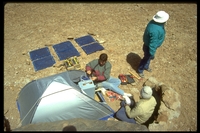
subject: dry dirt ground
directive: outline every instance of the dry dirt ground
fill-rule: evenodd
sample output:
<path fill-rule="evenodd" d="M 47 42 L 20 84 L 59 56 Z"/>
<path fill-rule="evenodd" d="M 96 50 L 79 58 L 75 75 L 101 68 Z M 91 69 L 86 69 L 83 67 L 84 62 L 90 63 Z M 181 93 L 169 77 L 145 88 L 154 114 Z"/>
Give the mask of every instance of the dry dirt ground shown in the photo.
<path fill-rule="evenodd" d="M 143 56 L 142 45 L 142 37 L 145 27 L 148 22 L 157 11 L 163 10 L 169 13 L 170 17 L 166 27 L 166 38 L 164 44 L 157 50 L 155 58 L 151 63 L 151 67 L 154 71 L 150 73 L 145 71 L 145 78 L 134 86 L 121 86 L 126 92 L 130 91 L 132 87 L 140 89 L 144 80 L 151 76 L 169 86 L 179 93 L 181 97 L 181 113 L 178 118 L 172 120 L 173 126 L 167 130 L 176 131 L 197 131 L 197 4 L 189 3 L 185 4 L 177 3 L 179 4 L 162 3 L 158 4 L 142 3 L 7 3 L 4 8 L 4 111 L 6 117 L 10 120 L 11 128 L 14 129 L 19 125 L 19 113 L 16 104 L 16 99 L 20 90 L 28 83 L 32 80 L 37 79 L 66 71 L 66 69 L 59 70 L 57 67 L 51 67 L 35 72 L 29 54 L 30 51 L 48 46 L 56 61 L 59 62 L 59 60 L 52 48 L 52 45 L 68 40 L 69 37 L 77 38 L 91 33 L 95 34 L 94 38 L 106 41 L 102 44 L 105 49 L 88 55 L 76 44 L 74 40 L 71 40 L 81 55 L 78 59 L 83 67 L 88 62 L 95 58 L 104 52 L 109 55 L 109 59 L 113 66 L 112 71 L 112 75 L 116 77 L 121 73 L 125 74 L 129 74 L 128 70 L 135 71 L 138 65 L 140 60 Z M 116 107 L 119 106 L 117 102 Z"/>

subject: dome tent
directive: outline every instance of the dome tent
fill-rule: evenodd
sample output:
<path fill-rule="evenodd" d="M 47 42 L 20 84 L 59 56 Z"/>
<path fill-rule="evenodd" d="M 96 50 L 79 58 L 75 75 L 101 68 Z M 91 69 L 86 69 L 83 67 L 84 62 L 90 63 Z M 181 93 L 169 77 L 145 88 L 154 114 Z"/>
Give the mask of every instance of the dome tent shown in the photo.
<path fill-rule="evenodd" d="M 102 102 L 99 102 L 89 96 L 85 93 L 83 93 L 77 83 L 79 82 L 80 76 L 85 75 L 85 72 L 80 70 L 71 70 L 43 78 L 31 81 L 23 87 L 19 93 L 16 101 L 19 113 L 20 113 L 21 126 L 33 123 L 47 122 L 51 122 L 63 120 L 67 120 L 77 118 L 81 118 L 95 120 L 106 120 L 114 115 L 114 111 L 113 111 L 102 98 Z"/>

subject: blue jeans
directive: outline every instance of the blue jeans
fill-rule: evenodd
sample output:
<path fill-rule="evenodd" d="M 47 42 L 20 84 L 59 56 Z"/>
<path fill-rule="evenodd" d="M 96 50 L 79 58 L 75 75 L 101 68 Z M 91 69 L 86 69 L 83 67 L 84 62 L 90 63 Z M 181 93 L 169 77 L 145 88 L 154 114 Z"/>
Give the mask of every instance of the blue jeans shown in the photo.
<path fill-rule="evenodd" d="M 121 83 L 121 80 L 117 78 L 111 77 L 107 80 L 99 83 L 98 82 L 98 87 L 104 87 L 105 89 L 109 89 L 116 93 L 117 93 L 123 96 L 124 95 L 124 91 L 118 87 Z"/>
<path fill-rule="evenodd" d="M 120 105 L 121 105 L 120 109 L 116 112 L 115 117 L 120 120 L 123 121 L 125 121 L 129 123 L 133 123 L 136 124 L 136 122 L 134 118 L 130 118 L 126 115 L 125 102 L 126 101 L 121 101 Z"/>
<path fill-rule="evenodd" d="M 144 44 L 143 45 L 144 57 L 143 58 L 140 62 L 138 69 L 138 73 L 143 73 L 143 71 L 148 69 L 150 64 L 150 61 L 155 57 L 151 55 L 150 55 L 149 51 L 149 47 Z"/>

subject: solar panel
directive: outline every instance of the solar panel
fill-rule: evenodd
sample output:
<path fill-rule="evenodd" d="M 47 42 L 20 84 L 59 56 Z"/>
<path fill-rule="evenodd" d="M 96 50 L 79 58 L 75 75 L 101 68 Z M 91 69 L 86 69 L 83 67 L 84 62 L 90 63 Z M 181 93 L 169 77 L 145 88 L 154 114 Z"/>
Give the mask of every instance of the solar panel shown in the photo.
<path fill-rule="evenodd" d="M 58 43 L 60 44 L 53 45 L 53 47 L 56 53 L 60 60 L 64 60 L 71 57 L 76 56 L 80 56 L 80 54 L 70 41 L 65 41 L 67 42 Z"/>
<path fill-rule="evenodd" d="M 49 50 L 48 47 L 43 47 L 45 48 L 42 48 L 35 50 L 29 52 L 30 57 L 32 61 L 45 57 L 51 55 Z"/>
<path fill-rule="evenodd" d="M 36 60 L 35 60 L 32 62 L 34 66 L 35 71 L 41 70 L 46 68 L 49 67 L 51 67 L 54 63 L 55 65 L 55 61 L 53 57 L 51 56 L 46 56 L 46 57 Z"/>
<path fill-rule="evenodd" d="M 79 46 L 84 46 L 82 45 L 88 44 L 94 42 L 96 42 L 94 38 L 92 36 L 88 35 L 84 36 L 83 36 L 75 39 L 76 43 L 78 43 Z"/>
<path fill-rule="evenodd" d="M 47 68 L 48 67 L 52 66 L 55 62 L 55 61 L 48 48 L 49 47 L 45 47 L 40 49 L 34 50 L 29 52 L 30 57 L 34 67 L 35 71 L 36 71 Z"/>
<path fill-rule="evenodd" d="M 93 53 L 97 51 L 103 50 L 105 48 L 103 46 L 96 42 L 89 45 L 85 46 L 82 47 L 82 48 L 87 55 Z"/>
<path fill-rule="evenodd" d="M 91 35 L 85 35 L 87 36 L 83 36 L 75 39 L 76 43 L 78 43 L 79 46 L 83 49 L 86 54 L 90 54 L 95 52 L 98 51 L 102 50 L 105 48 L 97 42 Z"/>
<path fill-rule="evenodd" d="M 40 49 L 34 50 L 29 52 L 29 54 L 35 70 L 36 71 L 52 66 L 54 63 L 55 65 L 55 61 L 53 57 L 50 52 L 48 47 L 45 47 Z M 58 44 L 53 45 L 53 49 L 54 49 L 57 55 L 60 60 L 64 60 L 71 57 L 76 56 L 80 56 L 80 54 L 70 41 L 66 41 Z M 94 52 L 99 51 L 104 49 L 104 47 L 97 42 L 91 35 L 87 35 L 75 39 L 76 43 L 83 49 L 86 54 L 90 54 Z"/>

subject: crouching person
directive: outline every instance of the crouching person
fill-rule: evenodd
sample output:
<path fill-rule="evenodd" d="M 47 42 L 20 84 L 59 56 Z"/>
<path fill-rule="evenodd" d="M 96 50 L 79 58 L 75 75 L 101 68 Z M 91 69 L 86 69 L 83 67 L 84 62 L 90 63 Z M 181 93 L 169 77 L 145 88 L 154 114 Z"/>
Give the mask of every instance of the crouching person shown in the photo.
<path fill-rule="evenodd" d="M 127 96 L 128 97 L 123 97 L 126 99 L 120 103 L 121 107 L 120 108 L 115 114 L 116 119 L 123 121 L 130 122 L 128 123 L 140 124 L 144 124 L 151 116 L 154 111 L 155 107 L 157 103 L 155 99 L 152 95 L 153 92 L 151 87 L 147 86 L 144 86 L 141 91 L 140 94 L 140 100 L 138 102 L 134 102 L 134 100 L 130 101 L 132 100 Z"/>

